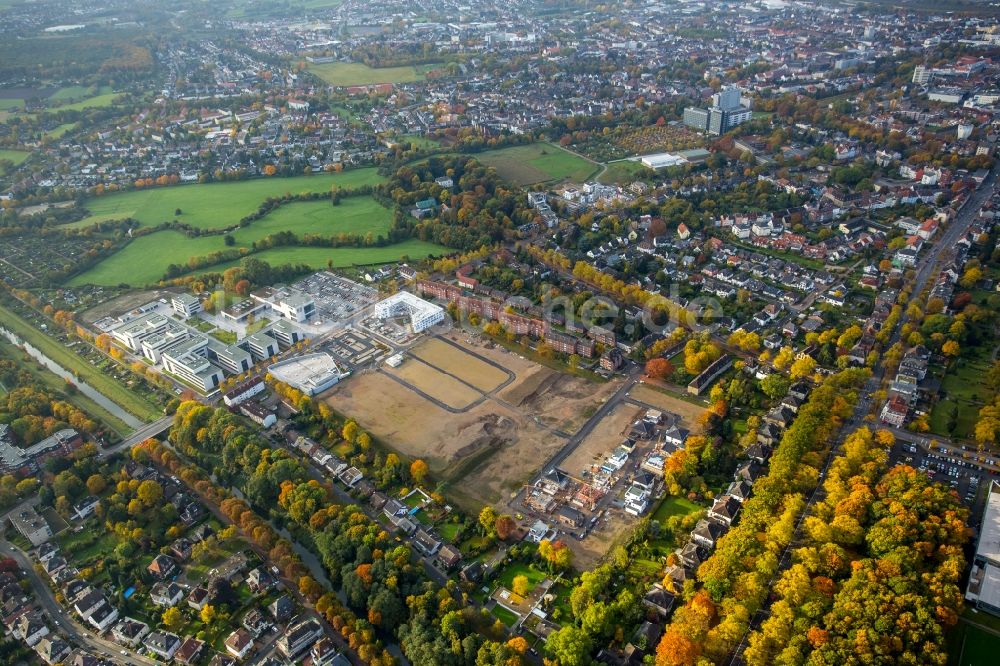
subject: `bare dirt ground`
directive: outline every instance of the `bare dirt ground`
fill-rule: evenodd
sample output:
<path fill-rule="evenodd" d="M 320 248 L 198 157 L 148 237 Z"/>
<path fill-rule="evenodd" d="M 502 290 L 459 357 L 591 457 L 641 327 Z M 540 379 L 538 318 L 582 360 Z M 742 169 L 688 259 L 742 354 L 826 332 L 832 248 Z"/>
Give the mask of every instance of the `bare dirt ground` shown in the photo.
<path fill-rule="evenodd" d="M 630 515 L 621 510 L 609 509 L 607 515 L 595 527 L 582 542 L 572 539 L 568 542 L 574 553 L 574 567 L 581 571 L 594 568 L 621 537 L 634 528 L 640 519 Z"/>
<path fill-rule="evenodd" d="M 173 294 L 164 290 L 147 290 L 126 293 L 89 309 L 82 314 L 81 319 L 88 324 L 108 316 L 117 316 L 159 298 L 169 298 Z"/>
<path fill-rule="evenodd" d="M 704 412 L 706 408 L 661 392 L 651 387 L 638 383 L 629 393 L 631 398 L 649 405 L 666 412 L 679 415 L 684 426 L 693 431 L 698 418 Z"/>
<path fill-rule="evenodd" d="M 398 377 L 411 384 L 428 395 L 455 409 L 464 409 L 480 398 L 483 394 L 452 377 L 439 371 L 415 358 L 407 358 L 399 368 L 392 369 L 386 368 L 386 372 Z"/>
<path fill-rule="evenodd" d="M 382 373 L 360 373 L 340 383 L 322 396 L 334 409 L 355 419 L 381 441 L 408 457 L 425 459 L 437 479 L 448 481 L 448 494 L 461 506 L 477 511 L 483 503 L 494 504 L 506 499 L 523 485 L 565 442 L 565 434 L 555 431 L 561 428 L 573 433 L 602 401 L 617 388 L 618 383 L 595 384 L 545 368 L 498 347 L 484 346 L 456 332 L 453 339 L 475 353 L 489 358 L 516 375 L 516 379 L 503 390 L 464 412 L 456 414 L 441 408 Z"/>
<path fill-rule="evenodd" d="M 495 389 L 508 379 L 508 375 L 498 368 L 469 353 L 462 352 L 451 345 L 439 339 L 432 338 L 411 350 L 410 354 L 446 372 L 456 376 L 482 391 L 488 392 Z"/>
<path fill-rule="evenodd" d="M 583 470 L 588 470 L 593 463 L 598 462 L 614 449 L 624 438 L 624 434 L 632 423 L 641 417 L 645 409 L 626 403 L 620 403 L 612 412 L 602 419 L 588 435 L 565 460 L 561 467 L 574 476 L 580 477 Z"/>

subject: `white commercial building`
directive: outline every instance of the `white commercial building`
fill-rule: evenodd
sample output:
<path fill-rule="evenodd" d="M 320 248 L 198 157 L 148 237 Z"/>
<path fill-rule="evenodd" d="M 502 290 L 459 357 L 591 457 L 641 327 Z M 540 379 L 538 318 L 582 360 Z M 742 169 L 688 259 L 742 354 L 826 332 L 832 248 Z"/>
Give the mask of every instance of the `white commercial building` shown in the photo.
<path fill-rule="evenodd" d="M 1000 616 L 1000 482 L 991 481 L 971 571 L 965 597 L 975 608 Z"/>
<path fill-rule="evenodd" d="M 268 369 L 268 373 L 275 379 L 302 391 L 307 395 L 311 396 L 321 392 L 335 385 L 346 375 L 337 364 L 331 355 L 324 352 L 319 352 L 296 357 L 271 365 Z"/>
<path fill-rule="evenodd" d="M 375 315 L 382 320 L 400 316 L 408 316 L 414 333 L 419 333 L 431 327 L 444 321 L 444 309 L 434 304 L 424 300 L 408 292 L 400 292 L 381 301 L 375 305 Z"/>
<path fill-rule="evenodd" d="M 170 323 L 170 319 L 162 314 L 150 313 L 134 319 L 111 330 L 111 335 L 117 340 L 133 351 L 141 351 L 141 343 L 145 339 L 164 332 Z"/>
<path fill-rule="evenodd" d="M 182 293 L 175 296 L 171 299 L 171 305 L 174 311 L 183 316 L 189 318 L 202 311 L 202 305 L 200 300 L 196 297 L 190 294 L 186 294 Z"/>
<path fill-rule="evenodd" d="M 682 156 L 670 153 L 659 153 L 641 157 L 641 163 L 648 168 L 656 170 L 666 168 L 680 166 L 685 164 L 689 161 Z"/>

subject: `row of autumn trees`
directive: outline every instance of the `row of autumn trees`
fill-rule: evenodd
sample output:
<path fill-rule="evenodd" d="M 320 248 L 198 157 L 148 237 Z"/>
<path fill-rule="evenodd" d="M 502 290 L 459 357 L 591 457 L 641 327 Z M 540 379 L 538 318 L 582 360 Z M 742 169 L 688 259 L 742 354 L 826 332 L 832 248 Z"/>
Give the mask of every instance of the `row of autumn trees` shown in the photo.
<path fill-rule="evenodd" d="M 343 592 L 347 608 L 343 608 L 335 596 L 310 579 L 304 583 L 300 575 L 300 590 L 320 608 L 335 609 L 333 622 L 349 628 L 362 659 L 372 664 L 392 664 L 392 657 L 380 647 L 379 637 L 396 639 L 411 662 L 479 666 L 519 663 L 528 645 L 522 639 L 505 640 L 505 627 L 488 613 L 472 607 L 453 581 L 443 588 L 430 581 L 419 562 L 414 566 L 409 545 L 396 539 L 356 505 L 334 503 L 332 487 L 310 478 L 303 464 L 284 449 L 276 449 L 238 417 L 223 409 L 211 409 L 192 401 L 179 406 L 170 439 L 182 452 L 222 457 L 228 476 L 250 503 L 227 498 L 225 511 L 238 504 L 240 525 L 256 537 L 258 531 L 272 528 L 257 516 L 264 515 L 285 526 L 296 539 L 317 554 L 332 585 Z M 242 525 L 246 512 L 251 512 L 250 525 Z"/>
<path fill-rule="evenodd" d="M 274 528 L 243 500 L 233 496 L 227 491 L 213 484 L 201 469 L 186 463 L 172 451 L 156 440 L 147 440 L 133 451 L 136 457 L 147 456 L 176 476 L 193 489 L 206 501 L 217 507 L 224 516 L 240 529 L 248 540 L 269 558 L 288 580 L 297 582 L 299 593 L 310 602 L 340 634 L 347 644 L 367 662 L 376 666 L 389 666 L 395 661 L 377 641 L 373 627 L 364 620 L 357 617 L 312 577 L 294 550 L 290 541 L 281 537 Z M 183 406 L 197 403 L 182 403 Z"/>
<path fill-rule="evenodd" d="M 869 375 L 867 370 L 849 369 L 831 376 L 814 390 L 770 458 L 768 474 L 754 483 L 754 496 L 743 505 L 739 523 L 720 539 L 714 554 L 697 570 L 698 590 L 693 585 L 677 591 L 685 602 L 675 613 L 657 649 L 657 666 L 685 666 L 722 660 L 740 641 L 752 615 L 763 605 L 768 593 L 768 582 L 777 571 L 781 553 L 793 538 L 796 522 L 805 505 L 805 495 L 818 486 L 820 469 L 834 434 L 851 412 L 857 389 Z"/>
<path fill-rule="evenodd" d="M 751 634 L 745 656 L 749 666 L 807 664 L 877 663 L 914 663 L 944 665 L 949 662 L 944 631 L 956 623 L 963 599 L 958 583 L 966 566 L 962 548 L 968 536 L 965 524 L 967 513 L 951 490 L 908 466 L 888 467 L 888 450 L 895 441 L 891 433 L 863 428 L 849 435 L 842 454 L 833 461 L 823 486 L 825 496 L 803 523 L 804 544 L 792 552 L 793 565 L 782 574 L 774 588 L 777 598 L 765 623 Z"/>

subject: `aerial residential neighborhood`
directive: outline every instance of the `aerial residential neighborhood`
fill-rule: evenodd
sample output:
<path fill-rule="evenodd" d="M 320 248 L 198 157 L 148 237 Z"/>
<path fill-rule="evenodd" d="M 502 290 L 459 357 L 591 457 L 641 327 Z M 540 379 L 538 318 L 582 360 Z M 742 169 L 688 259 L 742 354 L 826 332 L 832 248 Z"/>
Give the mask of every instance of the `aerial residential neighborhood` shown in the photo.
<path fill-rule="evenodd" d="M 1000 135 L 1000 7 L 982 0 L 788 0 L 632 2 L 319 0 L 190 2 L 0 1 L 0 663 L 35 665 L 351 666 L 913 664 L 988 666 L 1000 647 L 1000 206 L 995 163 Z"/>

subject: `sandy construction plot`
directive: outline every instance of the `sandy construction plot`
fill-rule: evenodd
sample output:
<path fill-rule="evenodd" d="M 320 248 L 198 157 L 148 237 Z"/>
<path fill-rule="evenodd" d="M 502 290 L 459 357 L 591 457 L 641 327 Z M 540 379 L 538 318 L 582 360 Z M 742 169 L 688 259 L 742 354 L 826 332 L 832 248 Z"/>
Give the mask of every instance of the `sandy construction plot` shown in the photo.
<path fill-rule="evenodd" d="M 705 411 L 705 407 L 697 405 L 661 392 L 642 384 L 638 384 L 629 392 L 631 398 L 664 411 L 679 415 L 684 426 L 692 430 L 700 415 Z"/>
<path fill-rule="evenodd" d="M 475 355 L 437 338 L 432 338 L 411 350 L 410 354 L 440 369 L 485 392 L 492 391 L 511 378 L 511 374 L 487 362 Z"/>
<path fill-rule="evenodd" d="M 548 432 L 531 419 L 492 400 L 487 400 L 461 413 L 450 413 L 383 373 L 363 373 L 338 384 L 323 397 L 333 408 L 354 418 L 382 442 L 408 457 L 425 459 L 437 479 L 449 482 L 448 496 L 470 510 L 478 510 L 483 503 L 498 503 L 528 480 L 548 457 L 554 454 L 566 440 Z"/>
<path fill-rule="evenodd" d="M 389 373 L 411 384 L 424 393 L 454 409 L 464 409 L 483 396 L 473 388 L 417 359 L 409 358 L 400 367 L 393 369 L 386 369 Z"/>
<path fill-rule="evenodd" d="M 447 497 L 467 509 L 477 511 L 483 503 L 496 504 L 506 500 L 535 474 L 548 459 L 565 444 L 568 432 L 575 432 L 591 413 L 619 384 L 592 384 L 538 365 L 504 349 L 480 344 L 456 332 L 451 339 L 470 351 L 501 365 L 516 376 L 510 385 L 476 403 L 483 394 L 411 357 L 394 374 L 456 410 L 471 404 L 466 410 L 454 414 L 382 372 L 359 373 L 338 384 L 322 397 L 338 412 L 349 415 L 386 445 L 411 458 L 422 458 L 429 464 L 436 481 L 447 481 Z M 442 389 L 444 379 L 450 380 L 449 389 Z"/>
<path fill-rule="evenodd" d="M 572 475 L 579 477 L 584 470 L 589 471 L 591 465 L 598 462 L 615 449 L 624 440 L 624 434 L 635 420 L 640 419 L 645 410 L 627 403 L 621 403 L 614 408 L 611 413 L 604 417 L 563 462 L 561 467 Z"/>

